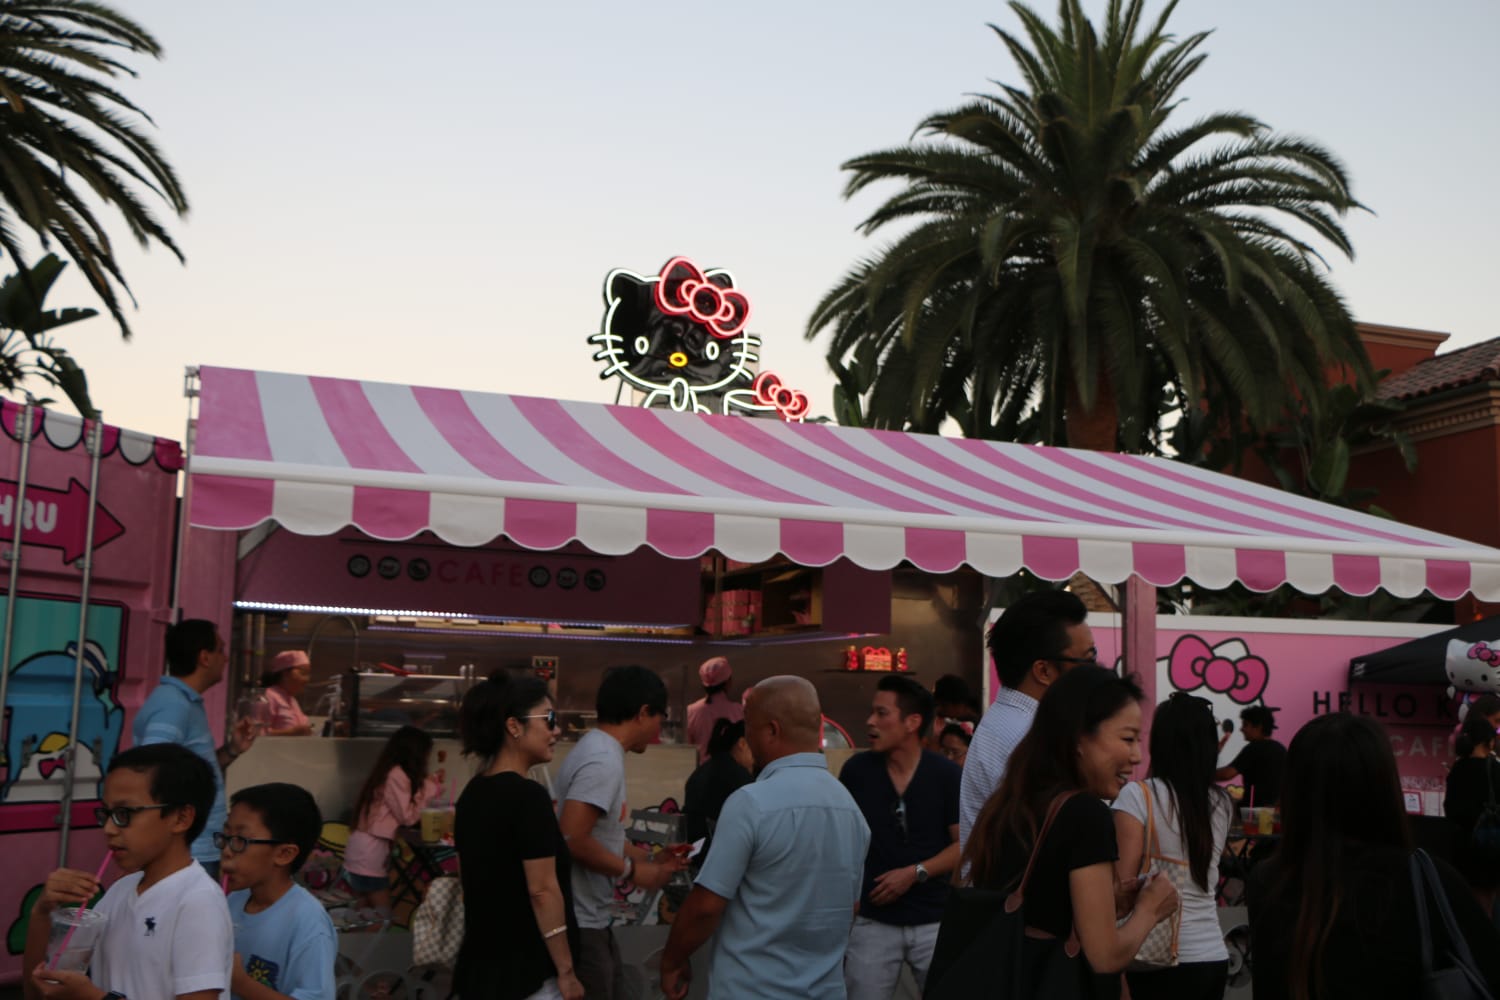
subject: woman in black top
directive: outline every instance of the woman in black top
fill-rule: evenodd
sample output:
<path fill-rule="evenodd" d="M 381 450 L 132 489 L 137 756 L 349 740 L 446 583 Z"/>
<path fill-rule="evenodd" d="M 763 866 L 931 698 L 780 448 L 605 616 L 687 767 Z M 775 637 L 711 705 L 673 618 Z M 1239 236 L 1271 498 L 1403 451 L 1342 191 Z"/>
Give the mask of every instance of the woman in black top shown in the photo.
<path fill-rule="evenodd" d="M 687 779 L 683 809 L 683 834 L 688 843 L 710 836 L 710 821 L 717 822 L 725 802 L 732 793 L 752 781 L 750 768 L 753 763 L 745 737 L 745 722 L 719 718 L 715 724 L 707 746 L 708 758 Z M 697 859 L 700 865 L 707 854 L 708 843 Z"/>
<path fill-rule="evenodd" d="M 1454 861 L 1485 910 L 1492 911 L 1500 880 L 1500 846 L 1475 842 L 1473 835 L 1481 814 L 1491 802 L 1500 803 L 1500 764 L 1492 758 L 1497 734 L 1488 719 L 1471 707 L 1455 743 L 1457 758 L 1450 770 L 1447 778 L 1444 812 L 1453 825 L 1455 842 Z"/>
<path fill-rule="evenodd" d="M 551 761 L 559 730 L 545 684 L 534 677 L 510 680 L 501 675 L 474 686 L 462 700 L 460 726 L 464 754 L 481 759 L 484 769 L 467 784 L 456 805 L 455 838 L 465 899 L 464 940 L 455 967 L 453 995 L 464 1000 L 582 1000 L 585 992 L 574 972 L 572 954 L 577 945 L 577 926 L 571 899 L 570 861 L 546 789 L 525 777 L 530 767 Z"/>
<path fill-rule="evenodd" d="M 1409 1000 L 1422 995 L 1419 933 L 1409 866 L 1412 847 L 1396 763 L 1385 731 L 1371 719 L 1338 713 L 1318 717 L 1299 731 L 1290 744 L 1282 800 L 1283 838 L 1273 858 L 1252 870 L 1248 885 L 1253 993 L 1258 1000 L 1383 1000 Z M 1500 936 L 1454 870 L 1439 859 L 1436 864 L 1447 900 L 1492 995 L 1500 995 Z M 1448 945 L 1430 900 L 1428 910 L 1439 963 Z"/>
<path fill-rule="evenodd" d="M 1170 916 L 1179 903 L 1171 880 L 1154 876 L 1141 888 L 1132 908 L 1117 897 L 1114 865 L 1117 855 L 1114 824 L 1108 802 L 1120 794 L 1140 760 L 1141 692 L 1133 682 L 1099 666 L 1075 666 L 1051 685 L 1039 704 L 1032 727 L 1011 755 L 1001 785 L 984 806 L 966 844 L 964 860 L 970 882 L 977 887 L 1007 891 L 1017 887 L 1049 808 L 1058 796 L 1071 792 L 1042 844 L 1024 897 L 1027 927 L 1059 939 L 1076 931 L 1088 968 L 1080 970 L 1085 995 L 1118 996 L 1120 973 L 1134 956 L 1152 927 Z M 1026 957 L 1040 962 L 1052 945 L 1028 935 Z M 1023 996 L 1037 987 L 1023 978 Z M 1128 919 L 1116 926 L 1119 911 L 1129 910 Z"/>

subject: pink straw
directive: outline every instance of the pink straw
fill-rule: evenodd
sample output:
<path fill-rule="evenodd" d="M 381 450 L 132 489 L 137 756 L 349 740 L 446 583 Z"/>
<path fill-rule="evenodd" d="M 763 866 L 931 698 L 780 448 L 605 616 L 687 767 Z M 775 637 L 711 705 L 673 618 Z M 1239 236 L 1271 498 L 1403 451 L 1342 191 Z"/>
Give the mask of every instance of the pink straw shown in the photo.
<path fill-rule="evenodd" d="M 56 968 L 56 962 L 60 961 L 78 927 L 77 921 L 68 930 L 54 958 L 54 968 Z M 96 882 L 100 882 L 112 856 L 110 852 L 107 852 L 99 865 L 94 877 Z M 86 900 L 78 908 L 79 917 L 89 908 Z"/>

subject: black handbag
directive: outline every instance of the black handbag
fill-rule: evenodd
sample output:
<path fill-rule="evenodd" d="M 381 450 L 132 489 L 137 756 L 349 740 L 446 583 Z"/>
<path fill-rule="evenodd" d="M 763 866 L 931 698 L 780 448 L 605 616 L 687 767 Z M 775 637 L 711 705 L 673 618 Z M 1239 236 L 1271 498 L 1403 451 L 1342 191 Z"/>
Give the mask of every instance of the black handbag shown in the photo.
<path fill-rule="evenodd" d="M 923 994 L 924 1000 L 970 1000 L 977 997 L 1011 1000 L 1041 999 L 1077 1000 L 1088 995 L 1084 983 L 1092 975 L 1081 956 L 1076 930 L 1065 940 L 1028 936 L 1024 910 L 1024 894 L 1042 845 L 1062 805 L 1077 792 L 1070 792 L 1053 799 L 1018 887 L 1012 893 L 968 887 L 952 889 L 943 914 Z"/>
<path fill-rule="evenodd" d="M 1416 850 L 1409 859 L 1420 942 L 1422 969 L 1422 1000 L 1494 1000 L 1475 964 L 1471 952 L 1452 912 L 1435 865 L 1424 850 Z M 1446 945 L 1442 957 L 1447 963 L 1441 967 L 1435 967 L 1433 929 L 1428 916 L 1429 896 L 1445 929 Z"/>

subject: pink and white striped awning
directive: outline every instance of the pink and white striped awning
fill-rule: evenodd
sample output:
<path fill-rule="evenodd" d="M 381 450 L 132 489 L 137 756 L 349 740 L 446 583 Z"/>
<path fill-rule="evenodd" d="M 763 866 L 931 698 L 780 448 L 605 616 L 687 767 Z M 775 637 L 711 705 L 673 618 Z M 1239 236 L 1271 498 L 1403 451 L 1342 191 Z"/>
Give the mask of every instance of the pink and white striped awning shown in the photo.
<path fill-rule="evenodd" d="M 804 565 L 825 565 L 844 556 L 866 568 L 889 568 L 905 560 L 934 573 L 965 565 L 998 577 L 1026 568 L 1045 578 L 1064 579 L 1079 569 L 1101 582 L 1120 582 L 1134 572 L 1158 586 L 1189 578 L 1210 588 L 1238 580 L 1259 591 L 1287 582 L 1314 594 L 1334 585 L 1361 596 L 1382 587 L 1394 594 L 1500 598 L 1500 551 L 1350 511 L 1167 460 L 933 436 L 667 411 L 286 374 L 204 367 L 198 432 L 192 462 L 191 521 L 197 527 L 245 530 L 269 519 L 303 534 L 327 534 L 351 525 L 378 539 L 405 539 L 427 530 L 456 545 L 477 546 L 503 535 L 526 548 L 552 549 L 576 539 L 596 552 L 619 555 L 646 544 L 670 557 L 692 558 L 713 548 L 735 560 L 760 561 L 781 553 Z"/>

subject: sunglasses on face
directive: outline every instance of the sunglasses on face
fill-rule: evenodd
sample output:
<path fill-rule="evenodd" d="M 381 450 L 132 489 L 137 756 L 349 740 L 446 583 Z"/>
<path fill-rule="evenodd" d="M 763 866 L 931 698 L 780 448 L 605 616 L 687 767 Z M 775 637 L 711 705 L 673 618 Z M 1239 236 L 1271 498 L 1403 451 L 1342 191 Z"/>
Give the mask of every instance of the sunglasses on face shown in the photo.
<path fill-rule="evenodd" d="M 216 850 L 223 851 L 227 846 L 231 853 L 238 854 L 243 854 L 251 844 L 278 845 L 286 842 L 281 840 L 265 838 L 248 838 L 237 835 L 231 835 L 216 831 L 212 836 L 212 841 Z"/>
<path fill-rule="evenodd" d="M 131 806 L 97 807 L 92 811 L 97 822 L 102 826 L 107 822 L 113 822 L 118 828 L 123 829 L 129 826 L 135 814 L 148 810 L 177 808 L 174 804 L 162 803 L 140 806 Z"/>
<path fill-rule="evenodd" d="M 1082 657 L 1056 656 L 1047 658 L 1054 662 L 1065 664 L 1072 666 L 1083 666 L 1102 667 L 1103 665 L 1098 661 L 1096 653 Z"/>
<path fill-rule="evenodd" d="M 544 719 L 546 726 L 549 730 L 557 728 L 558 724 L 557 719 L 558 719 L 557 712 L 555 709 L 542 714 L 533 714 L 520 717 L 523 720 L 540 719 Z"/>
<path fill-rule="evenodd" d="M 894 808 L 893 813 L 896 819 L 902 841 L 905 842 L 909 839 L 909 831 L 907 821 L 907 813 L 904 798 L 899 798 Z"/>

